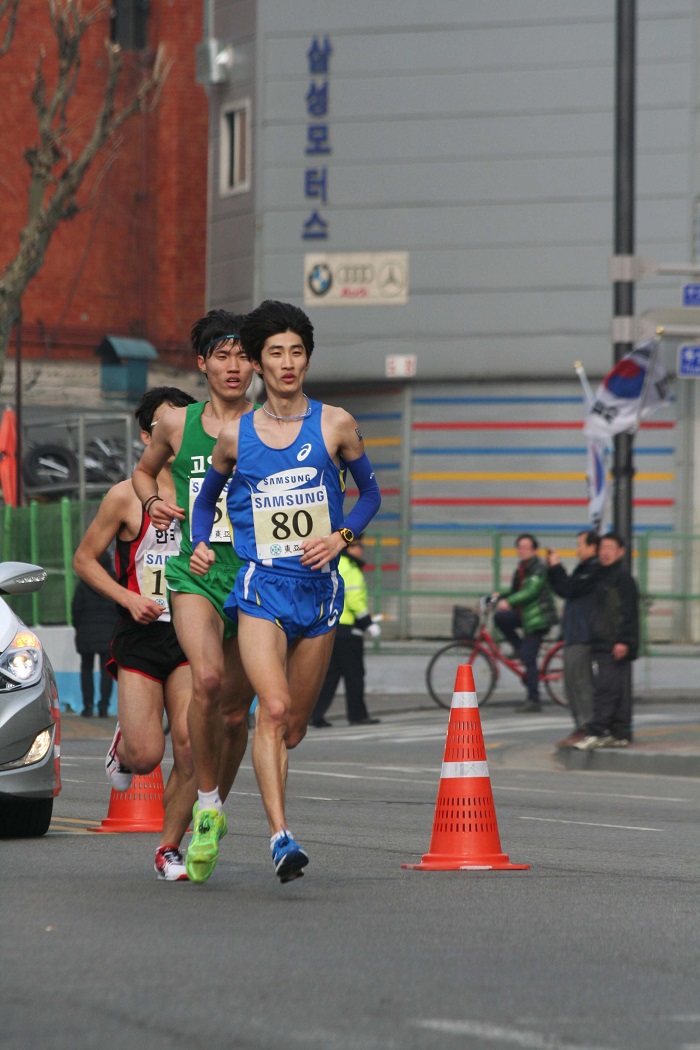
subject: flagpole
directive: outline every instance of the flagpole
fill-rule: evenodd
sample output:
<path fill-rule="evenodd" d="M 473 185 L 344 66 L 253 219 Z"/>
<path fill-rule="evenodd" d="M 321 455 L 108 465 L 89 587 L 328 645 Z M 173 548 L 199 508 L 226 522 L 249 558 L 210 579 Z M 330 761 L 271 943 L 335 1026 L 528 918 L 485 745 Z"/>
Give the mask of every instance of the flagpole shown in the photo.
<path fill-rule="evenodd" d="M 583 389 L 585 406 L 588 411 L 594 400 L 594 394 L 589 382 L 583 365 L 581 361 L 576 361 L 574 365 L 575 370 L 579 378 Z"/>
<path fill-rule="evenodd" d="M 617 256 L 634 256 L 635 150 L 635 130 L 636 0 L 616 0 L 615 125 L 614 218 L 614 251 Z M 615 435 L 613 472 L 614 484 L 613 517 L 615 530 L 625 542 L 625 567 L 631 569 L 633 527 L 632 518 L 633 434 Z M 619 362 L 633 347 L 634 303 L 634 282 L 630 280 L 616 280 L 613 286 L 614 316 L 613 320 L 614 362 Z"/>

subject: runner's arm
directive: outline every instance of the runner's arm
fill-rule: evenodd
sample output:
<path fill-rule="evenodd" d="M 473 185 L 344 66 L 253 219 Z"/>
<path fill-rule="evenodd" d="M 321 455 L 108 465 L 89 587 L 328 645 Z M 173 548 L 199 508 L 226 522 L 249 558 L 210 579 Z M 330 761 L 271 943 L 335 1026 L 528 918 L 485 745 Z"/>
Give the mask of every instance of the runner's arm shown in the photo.
<path fill-rule="evenodd" d="M 221 432 L 213 449 L 211 463 L 193 506 L 191 521 L 191 527 L 193 554 L 190 560 L 190 569 L 196 575 L 205 575 L 215 560 L 215 554 L 209 547 L 209 540 L 215 519 L 217 502 L 235 466 L 236 437 L 238 428 L 236 424 L 235 428 L 224 427 Z"/>
<path fill-rule="evenodd" d="M 381 495 L 371 464 L 364 451 L 364 444 L 358 424 L 350 414 L 340 409 L 334 409 L 332 424 L 337 453 L 346 466 L 358 486 L 359 498 L 340 526 L 350 528 L 357 536 L 365 529 L 377 512 L 381 504 Z M 328 538 L 311 537 L 300 544 L 303 549 L 302 564 L 314 569 L 320 569 L 344 550 L 347 545 L 336 529 Z"/>
<path fill-rule="evenodd" d="M 354 417 L 344 411 L 339 420 L 339 432 L 338 453 L 344 462 L 358 487 L 359 497 L 350 512 L 346 515 L 342 526 L 350 529 L 357 535 L 364 531 L 381 506 L 381 495 L 372 466 L 365 452 L 364 443 L 360 429 Z"/>
<path fill-rule="evenodd" d="M 358 459 L 347 461 L 347 466 L 358 487 L 359 497 L 352 509 L 345 517 L 343 527 L 349 528 L 357 535 L 363 532 L 378 511 L 381 505 L 381 494 L 370 461 L 364 452 Z"/>
<path fill-rule="evenodd" d="M 155 527 L 162 530 L 168 527 L 173 520 L 184 520 L 185 514 L 184 509 L 163 499 L 158 492 L 158 476 L 174 454 L 173 438 L 181 418 L 181 409 L 172 409 L 160 418 L 158 426 L 153 428 L 151 438 L 134 470 L 132 477 L 133 488 L 139 500 L 147 511 Z"/>
<path fill-rule="evenodd" d="M 154 601 L 122 586 L 100 565 L 98 559 L 107 549 L 125 522 L 129 502 L 134 499 L 127 481 L 113 487 L 105 496 L 95 518 L 86 531 L 75 553 L 73 566 L 77 575 L 101 594 L 124 608 L 136 622 L 144 624 L 156 621 L 163 611 L 160 605 Z"/>

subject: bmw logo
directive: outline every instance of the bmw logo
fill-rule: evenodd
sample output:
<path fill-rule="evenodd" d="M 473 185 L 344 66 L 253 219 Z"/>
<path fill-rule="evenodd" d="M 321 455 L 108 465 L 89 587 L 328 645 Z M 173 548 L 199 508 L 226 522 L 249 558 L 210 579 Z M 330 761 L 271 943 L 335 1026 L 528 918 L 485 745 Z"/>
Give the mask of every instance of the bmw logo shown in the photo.
<path fill-rule="evenodd" d="M 313 294 L 320 297 L 326 294 L 331 288 L 333 281 L 332 273 L 330 267 L 324 263 L 319 263 L 314 266 L 309 275 L 308 280 L 308 285 Z"/>

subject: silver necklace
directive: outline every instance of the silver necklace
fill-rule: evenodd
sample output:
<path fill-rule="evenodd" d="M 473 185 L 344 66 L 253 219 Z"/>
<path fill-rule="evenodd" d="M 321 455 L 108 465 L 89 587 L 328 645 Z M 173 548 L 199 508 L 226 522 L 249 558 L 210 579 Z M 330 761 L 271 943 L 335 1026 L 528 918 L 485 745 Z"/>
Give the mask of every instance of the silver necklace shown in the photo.
<path fill-rule="evenodd" d="M 277 415 L 269 411 L 267 407 L 267 402 L 263 403 L 262 408 L 264 413 L 269 417 L 282 422 L 293 421 L 299 421 L 309 417 L 311 410 L 308 397 L 304 394 L 302 394 L 307 403 L 306 411 L 303 414 L 291 416 L 285 416 Z"/>

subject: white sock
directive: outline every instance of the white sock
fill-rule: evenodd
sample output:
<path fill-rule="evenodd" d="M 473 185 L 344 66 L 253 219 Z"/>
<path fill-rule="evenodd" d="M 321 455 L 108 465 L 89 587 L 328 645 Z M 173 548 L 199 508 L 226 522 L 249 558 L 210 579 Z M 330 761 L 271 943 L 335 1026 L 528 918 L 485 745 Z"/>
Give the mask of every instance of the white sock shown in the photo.
<path fill-rule="evenodd" d="M 206 793 L 198 789 L 199 810 L 210 809 L 215 809 L 220 812 L 223 810 L 223 804 L 219 796 L 218 787 L 211 791 Z"/>

